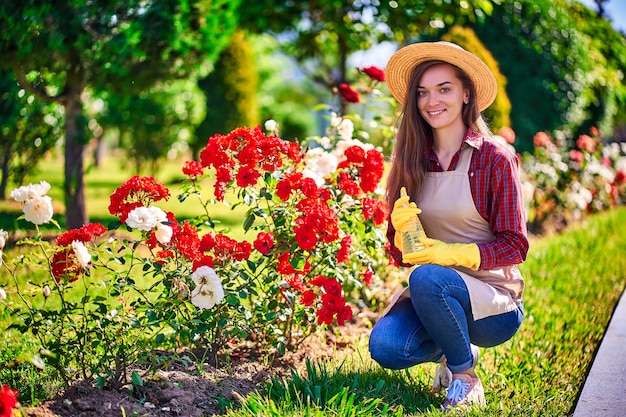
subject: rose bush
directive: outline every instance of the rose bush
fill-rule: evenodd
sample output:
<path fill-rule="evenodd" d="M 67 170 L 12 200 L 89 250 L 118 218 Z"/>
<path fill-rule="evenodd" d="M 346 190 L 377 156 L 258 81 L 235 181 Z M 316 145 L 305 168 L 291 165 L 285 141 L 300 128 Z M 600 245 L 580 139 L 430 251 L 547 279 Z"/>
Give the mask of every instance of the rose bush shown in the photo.
<path fill-rule="evenodd" d="M 535 150 L 533 154 L 525 154 L 522 159 L 523 163 L 522 177 L 527 210 L 529 214 L 529 229 L 534 232 L 541 233 L 547 230 L 559 230 L 571 223 L 580 220 L 585 214 L 596 213 L 626 203 L 626 143 L 604 143 L 602 134 L 597 128 L 592 128 L 589 135 L 583 134 L 570 144 L 562 132 L 556 132 L 553 137 L 545 132 L 538 132 L 533 139 Z"/>
<path fill-rule="evenodd" d="M 385 260 L 383 227 L 387 216 L 378 188 L 384 169 L 384 157 L 378 149 L 352 138 L 349 123 L 335 115 L 329 127 L 330 135 L 316 145 L 307 142 L 306 150 L 277 136 L 277 124 L 267 123 L 272 132 L 244 127 L 210 137 L 198 161 L 187 161 L 181 169 L 186 178 L 179 191 L 178 200 L 198 199 L 204 212 L 194 218 L 182 219 L 159 208 L 159 203 L 170 198 L 172 191 L 152 177 L 133 176 L 111 194 L 109 212 L 120 219 L 108 225 L 93 223 L 61 233 L 52 244 L 43 239 L 40 233 L 17 242 L 28 252 L 15 259 L 6 259 L 4 267 L 12 278 L 12 285 L 3 287 L 3 303 L 15 318 L 11 327 L 33 334 L 41 344 L 40 356 L 31 362 L 40 366 L 49 362 L 68 383 L 77 377 L 98 378 L 101 384 L 120 386 L 128 381 L 127 366 L 146 359 L 155 348 L 170 349 L 205 347 L 214 355 L 230 344 L 253 343 L 258 350 L 269 354 L 296 348 L 301 340 L 322 326 L 345 324 L 352 317 L 354 303 L 367 301 L 365 294 Z M 38 227 L 52 220 L 52 201 L 46 194 L 51 186 L 44 181 L 15 189 L 10 195 L 23 205 L 23 218 Z M 241 222 L 245 238 L 237 240 L 211 214 L 216 204 L 228 204 L 232 208 L 246 208 Z M 8 233 L 0 231 L 3 244 Z M 136 372 L 129 377 L 139 383 Z"/>

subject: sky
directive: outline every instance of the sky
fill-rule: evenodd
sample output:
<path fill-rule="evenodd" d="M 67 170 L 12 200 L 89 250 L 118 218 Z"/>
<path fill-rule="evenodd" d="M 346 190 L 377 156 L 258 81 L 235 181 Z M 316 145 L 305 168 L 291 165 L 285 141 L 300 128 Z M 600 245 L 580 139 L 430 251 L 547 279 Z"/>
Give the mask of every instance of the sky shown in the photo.
<path fill-rule="evenodd" d="M 614 28 L 619 31 L 626 33 L 626 0 L 609 0 L 604 3 L 605 17 L 612 22 Z M 577 0 L 584 4 L 592 10 L 597 11 L 597 6 L 594 0 Z"/>

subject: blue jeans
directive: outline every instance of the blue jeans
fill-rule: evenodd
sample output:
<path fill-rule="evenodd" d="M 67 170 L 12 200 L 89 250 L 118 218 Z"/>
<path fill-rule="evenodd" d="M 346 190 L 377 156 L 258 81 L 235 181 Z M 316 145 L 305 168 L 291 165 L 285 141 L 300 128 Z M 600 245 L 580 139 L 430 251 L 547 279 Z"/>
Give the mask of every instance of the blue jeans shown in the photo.
<path fill-rule="evenodd" d="M 485 347 L 496 346 L 510 339 L 518 330 L 523 320 L 524 314 L 523 304 L 513 311 L 473 321 L 468 290 L 461 276 L 453 269 L 436 265 L 423 265 L 413 271 L 409 279 L 410 299 L 400 300 L 385 317 L 380 318 L 371 331 L 369 346 L 371 357 L 383 367 L 393 369 L 402 369 L 426 362 L 440 362 L 445 356 L 449 369 L 454 373 L 465 371 L 471 367 L 473 361 L 470 344 Z"/>

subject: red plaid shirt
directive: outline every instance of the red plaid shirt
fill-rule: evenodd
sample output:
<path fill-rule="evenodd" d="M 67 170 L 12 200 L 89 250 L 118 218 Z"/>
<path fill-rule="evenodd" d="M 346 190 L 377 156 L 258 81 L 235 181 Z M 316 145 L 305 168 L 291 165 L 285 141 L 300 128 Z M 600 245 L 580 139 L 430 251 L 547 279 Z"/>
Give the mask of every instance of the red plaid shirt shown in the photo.
<path fill-rule="evenodd" d="M 504 266 L 522 263 L 526 257 L 529 246 L 527 238 L 526 221 L 519 174 L 519 162 L 516 155 L 486 139 L 478 133 L 470 129 L 463 141 L 474 148 L 469 170 L 469 181 L 474 202 L 478 212 L 490 225 L 494 238 L 491 242 L 478 244 L 481 260 L 480 269 L 494 269 Z M 409 266 L 402 263 L 402 253 L 393 244 L 395 231 L 389 220 L 387 235 L 391 245 L 390 254 L 399 265 Z M 429 146 L 426 152 L 429 172 L 442 172 L 443 168 L 439 164 L 436 154 Z M 461 147 L 453 157 L 448 170 L 454 170 L 460 157 Z"/>

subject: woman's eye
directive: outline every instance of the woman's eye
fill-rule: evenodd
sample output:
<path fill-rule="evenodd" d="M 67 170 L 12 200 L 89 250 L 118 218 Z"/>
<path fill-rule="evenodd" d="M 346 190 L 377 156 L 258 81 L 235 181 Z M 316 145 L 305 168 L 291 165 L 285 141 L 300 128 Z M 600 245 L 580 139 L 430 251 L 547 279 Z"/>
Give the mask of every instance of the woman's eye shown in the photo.
<path fill-rule="evenodd" d="M 450 88 L 446 87 L 444 87 L 440 90 L 442 93 L 449 92 L 450 90 Z"/>
<path fill-rule="evenodd" d="M 418 97 L 423 97 L 427 94 L 426 93 L 425 91 L 418 91 Z"/>

